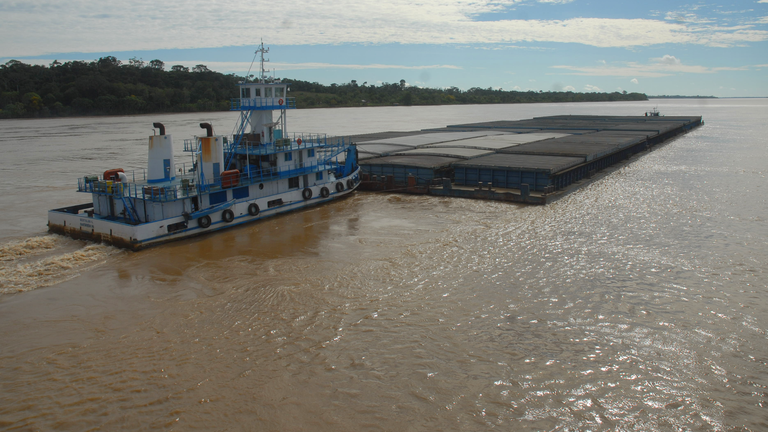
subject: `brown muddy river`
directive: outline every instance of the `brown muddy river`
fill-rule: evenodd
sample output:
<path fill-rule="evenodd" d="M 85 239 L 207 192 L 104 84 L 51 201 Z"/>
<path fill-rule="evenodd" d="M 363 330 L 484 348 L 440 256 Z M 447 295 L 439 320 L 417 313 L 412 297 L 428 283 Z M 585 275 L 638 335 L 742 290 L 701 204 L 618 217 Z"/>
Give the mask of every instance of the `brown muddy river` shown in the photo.
<path fill-rule="evenodd" d="M 218 133 L 229 134 L 237 115 L 228 113 L 14 121 L 0 121 L 0 210 L 4 224 L 0 241 L 0 430 L 272 430 L 276 431 L 637 430 L 768 430 L 768 163 L 766 98 L 608 103 L 299 110 L 290 114 L 288 125 L 292 131 L 340 134 L 421 129 L 471 121 L 520 119 L 559 114 L 639 115 L 657 105 L 664 115 L 703 115 L 706 124 L 546 207 L 456 199 L 359 192 L 339 202 L 136 253 L 46 234 L 47 209 L 90 200 L 75 191 L 78 177 L 116 167 L 143 169 L 152 121 L 162 121 L 176 140 L 177 163 L 188 162 L 180 141 L 199 132 L 197 122 L 212 121 Z"/>

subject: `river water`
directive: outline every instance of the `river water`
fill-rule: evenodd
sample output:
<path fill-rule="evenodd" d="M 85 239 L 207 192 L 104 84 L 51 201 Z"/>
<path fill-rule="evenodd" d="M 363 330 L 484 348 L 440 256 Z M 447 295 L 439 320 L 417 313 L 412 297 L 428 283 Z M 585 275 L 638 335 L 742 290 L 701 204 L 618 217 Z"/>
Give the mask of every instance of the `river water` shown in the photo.
<path fill-rule="evenodd" d="M 768 99 L 721 99 L 717 100 L 662 100 L 648 102 L 300 110 L 290 113 L 288 127 L 293 131 L 345 134 L 430 128 L 465 122 L 520 119 L 559 114 L 639 115 L 655 106 L 665 115 L 703 115 L 706 124 L 547 206 L 358 192 L 348 199 L 220 233 L 134 253 L 46 234 L 46 210 L 90 199 L 74 191 L 78 177 L 112 168 L 143 169 L 152 122 L 161 121 L 175 138 L 178 164 L 189 160 L 181 151 L 181 140 L 201 132 L 198 122 L 212 121 L 217 133 L 230 133 L 237 116 L 232 113 L 0 121 L 0 213 L 0 430 L 273 430 L 277 431 L 446 430 L 768 430 L 768 146 Z"/>

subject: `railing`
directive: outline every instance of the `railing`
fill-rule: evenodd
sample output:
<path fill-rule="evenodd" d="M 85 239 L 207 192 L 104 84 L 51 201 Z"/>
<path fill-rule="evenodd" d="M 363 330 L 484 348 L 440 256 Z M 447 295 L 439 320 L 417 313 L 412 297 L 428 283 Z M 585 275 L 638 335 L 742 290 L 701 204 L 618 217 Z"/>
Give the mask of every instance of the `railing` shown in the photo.
<path fill-rule="evenodd" d="M 330 137 L 324 134 L 311 134 L 293 134 L 293 138 L 282 138 L 270 143 L 265 143 L 253 141 L 243 141 L 238 143 L 236 139 L 232 137 L 224 137 L 225 143 L 225 153 L 233 153 L 257 155 L 265 155 L 274 153 L 313 148 L 318 148 L 323 152 L 343 147 L 351 144 L 351 140 L 346 137 Z M 193 138 L 183 140 L 183 151 L 194 153 L 201 152 L 199 138 Z"/>
<path fill-rule="evenodd" d="M 195 196 L 201 193 L 207 193 L 251 184 L 290 178 L 325 171 L 338 171 L 341 164 L 328 160 L 317 163 L 309 164 L 305 163 L 284 167 L 256 168 L 239 174 L 236 182 L 230 178 L 224 182 L 230 187 L 223 187 L 222 182 L 223 175 L 212 181 L 201 184 L 195 184 L 195 174 L 185 174 L 177 177 L 173 182 L 158 184 L 154 184 L 143 182 L 120 182 L 100 179 L 96 176 L 86 176 L 78 180 L 78 191 L 80 192 L 111 196 L 122 199 L 127 198 L 141 199 L 157 202 L 166 202 Z"/>
<path fill-rule="evenodd" d="M 101 180 L 91 181 L 87 177 L 78 180 L 78 191 L 81 192 L 112 196 L 121 199 L 127 197 L 162 202 L 172 201 L 181 198 L 189 197 L 197 195 L 197 190 L 194 184 L 189 178 L 185 178 L 169 183 L 158 185 L 143 183 L 126 182 L 126 183 Z"/>
<path fill-rule="evenodd" d="M 252 170 L 240 173 L 236 182 L 230 179 L 225 182 L 232 186 L 226 188 L 222 186 L 222 179 L 217 179 L 216 181 L 208 182 L 199 186 L 200 193 L 207 193 L 220 190 L 269 181 L 291 178 L 314 173 L 338 169 L 339 164 L 332 162 L 324 162 L 326 163 L 306 164 L 297 164 L 287 167 L 256 168 Z"/>
<path fill-rule="evenodd" d="M 261 97 L 257 98 L 235 98 L 231 99 L 231 105 L 230 110 L 271 110 L 294 109 L 296 108 L 295 98 L 281 97 Z"/>
<path fill-rule="evenodd" d="M 184 139 L 183 150 L 185 152 L 190 152 L 194 153 L 200 151 L 200 142 L 197 138 L 193 138 L 191 139 Z"/>
<path fill-rule="evenodd" d="M 127 182 L 107 180 L 98 175 L 87 175 L 82 178 L 78 179 L 78 192 L 112 196 L 118 198 L 128 197 L 158 201 L 170 201 L 180 198 L 197 195 L 194 172 L 187 172 L 186 163 L 176 166 L 181 170 L 181 174 L 176 173 L 175 180 L 158 184 L 148 183 L 145 170 L 137 170 L 126 172 Z"/>
<path fill-rule="evenodd" d="M 232 145 L 227 149 L 233 153 L 246 154 L 257 156 L 297 150 L 309 149 L 316 148 L 320 154 L 333 154 L 326 157 L 332 157 L 343 152 L 350 142 L 346 137 L 329 137 L 325 135 L 317 134 L 294 134 L 294 139 L 286 138 L 278 139 L 271 143 L 262 143 L 251 141 L 247 141 Z"/>
<path fill-rule="evenodd" d="M 306 163 L 280 167 L 261 167 L 257 165 L 249 165 L 239 176 L 237 184 L 249 184 L 300 176 L 328 170 L 332 170 L 338 173 L 343 172 L 344 164 L 334 159 L 348 149 L 351 143 L 347 137 L 329 137 L 323 134 L 294 134 L 293 139 L 287 138 L 280 139 L 273 143 L 263 144 L 250 142 L 227 145 L 228 154 L 244 154 L 258 156 L 305 149 L 316 149 L 316 161 L 310 165 Z M 106 180 L 97 175 L 88 175 L 78 180 L 78 191 L 122 198 L 126 197 L 161 202 L 171 201 L 223 189 L 221 176 L 201 183 L 195 166 L 188 171 L 185 164 L 181 164 L 180 171 L 172 182 L 148 183 L 145 170 L 135 171 L 125 173 L 129 181 L 125 182 Z M 186 139 L 184 143 L 184 151 L 199 152 L 199 139 Z"/>

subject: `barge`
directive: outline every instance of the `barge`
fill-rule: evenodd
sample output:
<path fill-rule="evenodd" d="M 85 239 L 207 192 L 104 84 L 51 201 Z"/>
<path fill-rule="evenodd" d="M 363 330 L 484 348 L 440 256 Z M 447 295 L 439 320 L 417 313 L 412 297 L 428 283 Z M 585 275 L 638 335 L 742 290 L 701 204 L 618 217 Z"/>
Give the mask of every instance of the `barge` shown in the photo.
<path fill-rule="evenodd" d="M 361 190 L 397 192 L 506 201 L 534 204 L 546 204 L 555 200 L 587 181 L 604 173 L 607 169 L 702 125 L 702 118 L 697 116 L 660 116 L 656 110 L 654 115 L 636 116 L 554 116 L 515 121 L 498 121 L 447 126 L 443 128 L 409 132 L 385 132 L 351 137 L 357 145 L 362 173 Z"/>

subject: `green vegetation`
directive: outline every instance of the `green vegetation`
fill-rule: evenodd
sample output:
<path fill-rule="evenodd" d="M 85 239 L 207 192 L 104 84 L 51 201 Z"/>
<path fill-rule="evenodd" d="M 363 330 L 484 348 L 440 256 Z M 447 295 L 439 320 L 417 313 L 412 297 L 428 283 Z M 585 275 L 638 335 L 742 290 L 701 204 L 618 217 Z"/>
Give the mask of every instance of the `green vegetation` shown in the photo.
<path fill-rule="evenodd" d="M 28 65 L 14 59 L 0 66 L 0 118 L 24 118 L 81 115 L 119 115 L 170 112 L 220 111 L 230 109 L 230 99 L 238 95 L 237 84 L 243 78 L 211 71 L 204 65 L 198 65 L 191 69 L 175 64 L 166 72 L 164 62 L 158 59 L 147 62 L 133 58 L 126 65 L 110 55 L 91 62 L 77 61 L 62 63 L 55 61 L 48 66 Z M 638 93 L 624 93 L 524 92 L 474 88 L 464 91 L 457 88 L 435 89 L 408 86 L 403 79 L 398 83 L 378 85 L 359 84 L 354 80 L 347 84 L 329 86 L 285 78 L 291 85 L 291 96 L 295 97 L 299 108 L 364 106 L 522 103 L 555 102 L 579 102 L 647 100 L 646 95 Z"/>
<path fill-rule="evenodd" d="M 320 84 L 294 80 L 287 80 L 291 85 L 291 95 L 297 98 L 297 106 L 302 107 L 320 107 L 402 105 L 488 104 L 538 103 L 567 102 L 630 101 L 647 100 L 646 94 L 619 92 L 609 93 L 539 92 L 531 91 L 522 92 L 497 89 L 473 88 L 463 91 L 455 87 L 436 89 L 407 86 L 404 80 L 394 84 L 385 83 L 379 86 L 363 84 L 359 86 L 355 80 L 347 84 L 324 86 Z"/>
<path fill-rule="evenodd" d="M 672 95 L 657 95 L 653 96 L 648 96 L 649 99 L 685 99 L 714 99 L 718 97 L 712 96 L 704 96 L 698 95 L 694 96 Z"/>
<path fill-rule="evenodd" d="M 114 57 L 104 57 L 92 62 L 75 61 L 63 63 L 56 61 L 49 66 L 27 65 L 14 59 L 0 66 L 0 118 L 65 116 L 74 115 L 116 115 L 167 112 L 215 111 L 229 109 L 229 99 L 237 92 L 236 85 L 240 78 L 233 75 L 225 75 L 210 71 L 205 65 L 199 65 L 191 70 L 181 65 L 173 66 L 170 71 L 164 71 L 164 63 L 158 59 L 146 63 L 137 59 L 130 60 L 128 64 L 123 64 Z"/>

